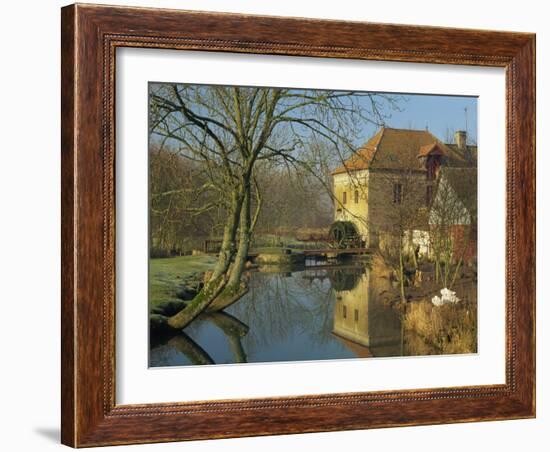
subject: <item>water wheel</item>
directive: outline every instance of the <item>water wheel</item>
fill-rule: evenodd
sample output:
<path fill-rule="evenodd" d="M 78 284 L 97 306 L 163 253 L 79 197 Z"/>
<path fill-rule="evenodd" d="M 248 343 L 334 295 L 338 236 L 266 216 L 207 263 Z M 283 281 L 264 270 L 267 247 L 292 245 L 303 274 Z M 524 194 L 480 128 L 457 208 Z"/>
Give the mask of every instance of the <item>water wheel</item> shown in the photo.
<path fill-rule="evenodd" d="M 330 281 L 333 289 L 338 292 L 343 291 L 349 291 L 354 289 L 357 285 L 361 276 L 365 273 L 365 268 L 359 267 L 355 268 L 333 269 L 327 271 L 327 274 Z"/>
<path fill-rule="evenodd" d="M 351 248 L 360 246 L 360 237 L 357 230 L 355 226 L 352 222 L 346 221 L 337 221 L 331 225 L 329 232 L 329 236 L 331 240 L 334 247 L 339 249 L 344 248 Z"/>

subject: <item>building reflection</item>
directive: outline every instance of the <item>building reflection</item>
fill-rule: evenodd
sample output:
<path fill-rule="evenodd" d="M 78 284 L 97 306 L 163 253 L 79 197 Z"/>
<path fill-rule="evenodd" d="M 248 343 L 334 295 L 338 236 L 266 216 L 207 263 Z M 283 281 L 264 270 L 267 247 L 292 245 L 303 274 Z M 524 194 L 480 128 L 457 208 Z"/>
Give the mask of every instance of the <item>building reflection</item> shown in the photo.
<path fill-rule="evenodd" d="M 399 312 L 391 307 L 384 298 L 384 294 L 392 291 L 389 279 L 374 267 L 364 269 L 350 277 L 351 273 L 347 273 L 345 278 L 341 278 L 336 274 L 332 276 L 336 300 L 334 310 L 333 334 L 349 349 L 358 357 L 378 357 L 403 355 L 403 335 L 401 318 Z"/>

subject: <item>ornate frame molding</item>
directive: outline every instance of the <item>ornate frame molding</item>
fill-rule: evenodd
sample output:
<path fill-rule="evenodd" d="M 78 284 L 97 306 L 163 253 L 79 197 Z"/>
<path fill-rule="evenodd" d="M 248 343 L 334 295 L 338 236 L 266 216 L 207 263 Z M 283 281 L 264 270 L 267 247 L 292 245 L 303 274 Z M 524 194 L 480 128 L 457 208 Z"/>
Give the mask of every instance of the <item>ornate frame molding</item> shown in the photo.
<path fill-rule="evenodd" d="M 62 8 L 62 430 L 62 442 L 73 447 L 336 430 L 533 417 L 535 413 L 535 36 L 530 34 L 286 18 L 85 5 L 77 4 Z M 117 47 L 139 47 L 325 57 L 506 67 L 507 142 L 506 261 L 506 384 L 500 385 L 234 400 L 120 406 L 115 404 L 115 109 L 115 68 Z"/>

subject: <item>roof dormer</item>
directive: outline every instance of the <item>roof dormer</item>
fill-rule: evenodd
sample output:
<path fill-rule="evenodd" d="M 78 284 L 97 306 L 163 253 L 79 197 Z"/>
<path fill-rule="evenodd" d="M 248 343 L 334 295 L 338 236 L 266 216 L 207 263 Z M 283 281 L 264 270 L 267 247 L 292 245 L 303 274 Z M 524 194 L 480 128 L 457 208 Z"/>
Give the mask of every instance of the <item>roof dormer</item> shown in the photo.
<path fill-rule="evenodd" d="M 438 174 L 442 163 L 445 156 L 445 153 L 437 142 L 435 142 L 421 147 L 419 152 L 418 157 L 421 161 L 427 172 L 426 175 L 427 180 L 435 180 Z"/>

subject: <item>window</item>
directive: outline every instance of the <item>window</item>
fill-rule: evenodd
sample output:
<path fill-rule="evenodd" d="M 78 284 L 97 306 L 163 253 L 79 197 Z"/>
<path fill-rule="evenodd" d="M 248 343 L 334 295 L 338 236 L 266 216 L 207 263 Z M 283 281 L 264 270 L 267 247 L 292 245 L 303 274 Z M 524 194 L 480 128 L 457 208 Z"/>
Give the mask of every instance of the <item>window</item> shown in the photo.
<path fill-rule="evenodd" d="M 358 204 L 359 202 L 359 191 L 357 190 L 356 189 L 354 193 L 355 203 Z"/>
<path fill-rule="evenodd" d="M 347 200 L 347 194 L 344 190 L 343 194 L 342 203 L 345 204 L 346 204 Z"/>
<path fill-rule="evenodd" d="M 426 204 L 428 207 L 431 203 L 433 198 L 433 186 L 431 185 L 427 185 L 426 188 Z"/>
<path fill-rule="evenodd" d="M 426 174 L 427 180 L 435 180 L 437 176 L 438 170 L 441 164 L 441 156 L 437 155 L 432 155 L 434 156 L 429 156 L 427 159 L 426 166 L 427 172 Z"/>
<path fill-rule="evenodd" d="M 393 187 L 393 202 L 397 204 L 401 204 L 402 200 L 402 184 L 400 183 L 395 183 Z"/>
<path fill-rule="evenodd" d="M 343 318 L 346 319 L 347 317 L 347 308 L 344 304 L 343 306 Z"/>
<path fill-rule="evenodd" d="M 427 180 L 434 180 L 435 178 L 435 166 L 432 164 L 428 164 L 427 169 Z"/>
<path fill-rule="evenodd" d="M 357 322 L 358 322 L 359 318 L 359 312 L 356 308 L 354 311 L 354 321 Z"/>

